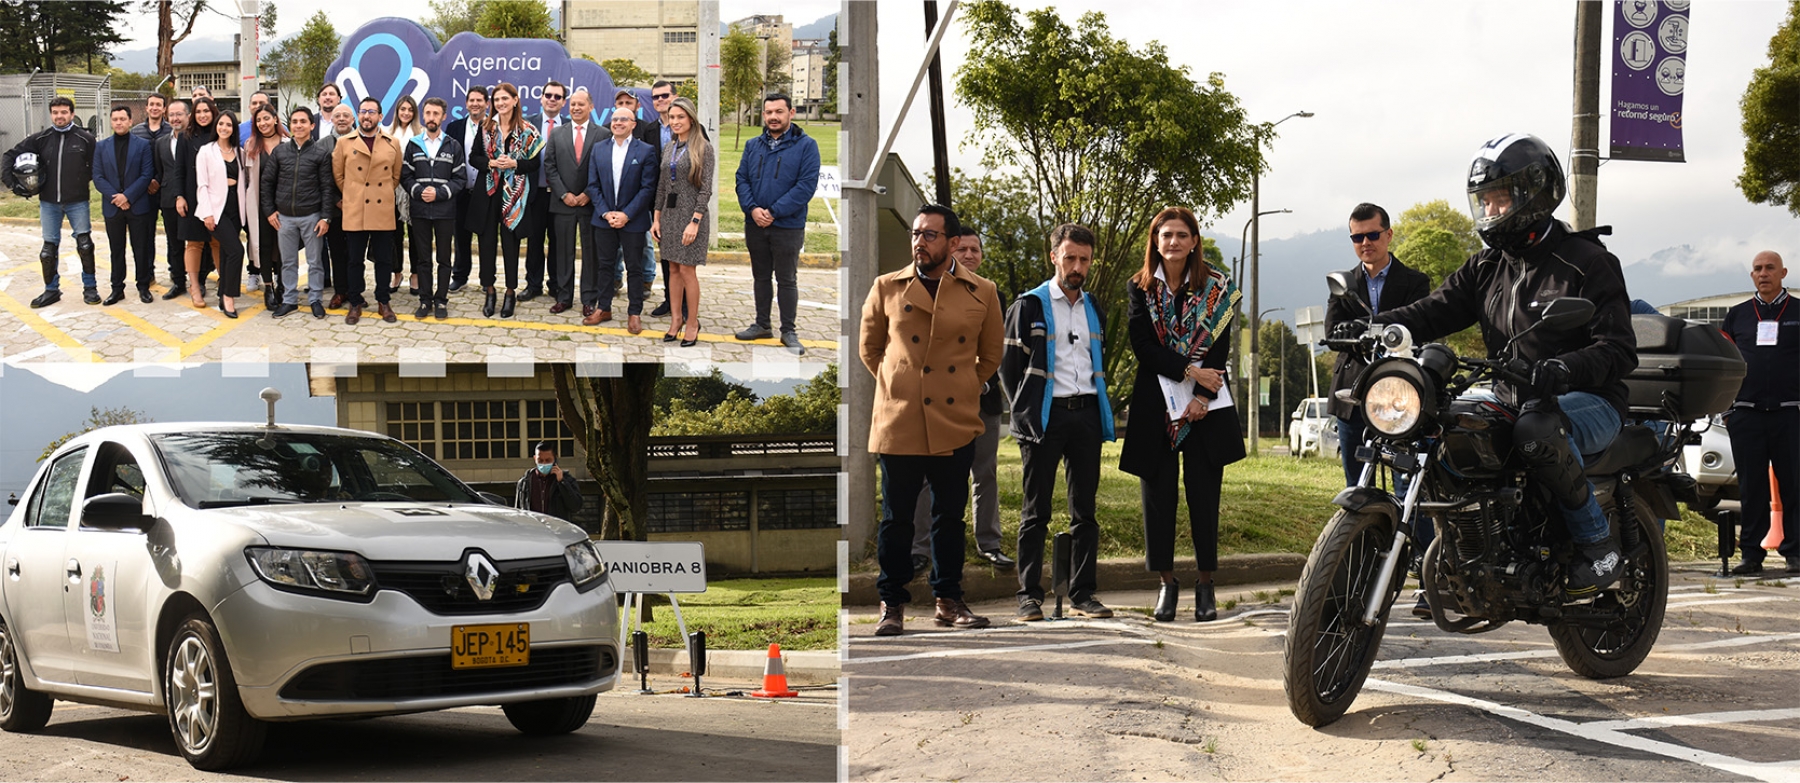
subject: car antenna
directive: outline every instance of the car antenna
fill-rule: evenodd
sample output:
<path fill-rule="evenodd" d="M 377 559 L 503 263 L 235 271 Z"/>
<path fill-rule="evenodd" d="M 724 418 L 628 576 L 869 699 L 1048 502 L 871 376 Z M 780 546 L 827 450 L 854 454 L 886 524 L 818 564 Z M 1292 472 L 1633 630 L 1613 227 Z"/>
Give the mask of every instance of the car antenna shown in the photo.
<path fill-rule="evenodd" d="M 267 403 L 267 418 L 266 429 L 277 429 L 275 410 L 276 403 L 281 399 L 282 395 L 280 391 L 272 387 L 267 387 L 259 393 L 260 398 Z M 266 435 L 256 440 L 256 445 L 261 448 L 267 450 L 273 449 L 276 445 L 274 440 Z"/>

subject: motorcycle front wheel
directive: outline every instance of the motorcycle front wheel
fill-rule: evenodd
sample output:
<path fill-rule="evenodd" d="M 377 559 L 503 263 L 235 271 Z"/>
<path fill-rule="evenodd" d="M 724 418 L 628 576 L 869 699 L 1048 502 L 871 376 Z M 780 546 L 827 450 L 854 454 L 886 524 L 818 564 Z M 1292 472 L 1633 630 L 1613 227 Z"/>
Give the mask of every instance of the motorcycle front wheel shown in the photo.
<path fill-rule="evenodd" d="M 1621 543 L 1624 551 L 1629 552 L 1641 542 L 1647 545 L 1644 555 L 1627 560 L 1619 585 L 1595 598 L 1594 609 L 1616 611 L 1618 620 L 1603 627 L 1571 624 L 1553 625 L 1549 629 L 1557 651 L 1571 670 L 1585 677 L 1599 679 L 1623 676 L 1632 673 L 1648 655 L 1660 633 L 1667 603 L 1668 571 L 1666 547 L 1660 527 L 1640 503 L 1635 503 L 1632 518 L 1621 520 Z"/>
<path fill-rule="evenodd" d="M 1333 516 L 1317 542 L 1301 575 L 1285 646 L 1284 684 L 1291 711 L 1302 723 L 1319 728 L 1340 718 L 1357 696 L 1374 661 L 1385 629 L 1387 614 L 1405 581 L 1404 566 L 1398 569 L 1383 595 L 1373 595 L 1384 555 L 1393 542 L 1395 526 L 1386 515 L 1340 510 Z M 1364 624 L 1362 616 L 1371 602 L 1380 604 L 1374 624 Z"/>

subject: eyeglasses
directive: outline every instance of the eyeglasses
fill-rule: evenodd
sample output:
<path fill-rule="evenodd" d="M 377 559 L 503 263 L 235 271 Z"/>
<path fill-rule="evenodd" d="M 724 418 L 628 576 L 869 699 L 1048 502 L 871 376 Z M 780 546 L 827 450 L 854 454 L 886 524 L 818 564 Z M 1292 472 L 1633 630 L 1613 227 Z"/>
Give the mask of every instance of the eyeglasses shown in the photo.
<path fill-rule="evenodd" d="M 651 97 L 655 100 L 664 100 L 669 99 L 673 97 L 673 93 L 667 93 L 659 94 L 653 93 Z"/>
<path fill-rule="evenodd" d="M 378 115 L 382 113 L 379 109 L 363 109 L 358 113 L 369 115 Z"/>
<path fill-rule="evenodd" d="M 933 243 L 942 237 L 946 237 L 947 233 L 934 230 L 914 230 L 910 232 L 913 239 L 921 239 L 927 243 Z"/>
<path fill-rule="evenodd" d="M 1388 229 L 1381 229 L 1379 230 L 1363 233 L 1353 233 L 1349 235 L 1353 245 L 1359 245 L 1367 242 L 1371 243 L 1378 240 Z"/>
<path fill-rule="evenodd" d="M 545 99 L 549 99 L 559 101 L 564 100 L 565 96 L 559 94 L 545 93 L 541 96 Z"/>

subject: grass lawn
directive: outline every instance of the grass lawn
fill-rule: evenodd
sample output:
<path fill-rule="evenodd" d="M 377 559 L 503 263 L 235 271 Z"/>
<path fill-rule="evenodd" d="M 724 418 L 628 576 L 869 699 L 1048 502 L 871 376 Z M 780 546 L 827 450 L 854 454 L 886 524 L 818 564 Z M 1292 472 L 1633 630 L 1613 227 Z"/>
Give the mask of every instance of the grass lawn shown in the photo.
<path fill-rule="evenodd" d="M 1222 488 L 1220 554 L 1287 552 L 1306 555 L 1336 508 L 1330 501 L 1343 487 L 1342 468 L 1335 459 L 1297 458 L 1266 452 L 1227 467 Z M 1116 441 L 1103 446 L 1101 483 L 1095 503 L 1101 528 L 1100 557 L 1142 557 L 1145 549 L 1139 479 L 1117 469 L 1121 443 Z M 1017 442 L 1009 437 L 999 445 L 998 474 L 1001 498 L 1000 513 L 1004 548 L 1011 554 L 1016 541 L 1022 500 L 1022 470 Z M 1672 562 L 1712 559 L 1716 550 L 1716 527 L 1696 513 L 1684 510 L 1684 518 L 1668 523 L 1665 537 Z M 1191 569 L 1192 542 L 1186 524 L 1187 513 L 1184 499 L 1177 516 L 1177 566 Z M 1067 529 L 1069 519 L 1065 486 L 1059 480 L 1050 532 Z M 973 533 L 967 536 L 969 563 L 977 562 Z M 875 570 L 872 556 L 858 564 L 858 570 Z"/>
<path fill-rule="evenodd" d="M 719 199 L 718 232 L 743 234 L 745 217 L 736 195 L 735 176 L 742 157 L 742 145 L 761 132 L 761 128 L 756 126 L 724 125 L 715 140 L 720 164 L 717 183 Z M 800 122 L 799 126 L 818 143 L 822 166 L 837 166 L 839 123 L 819 122 Z M 804 252 L 836 252 L 839 246 L 836 232 L 807 231 Z M 830 223 L 833 219 L 823 199 L 814 198 L 810 203 L 807 220 L 814 223 Z M 716 249 L 720 251 L 742 251 L 746 248 L 742 239 L 720 239 Z"/>
<path fill-rule="evenodd" d="M 706 593 L 677 595 L 688 631 L 704 630 L 709 650 L 766 650 L 769 643 L 779 643 L 784 650 L 837 650 L 840 600 L 835 577 L 790 579 L 735 579 L 710 582 Z M 674 613 L 665 597 L 655 594 L 647 599 L 653 608 L 654 620 L 643 624 L 652 648 L 685 648 L 686 640 L 680 637 Z"/>
<path fill-rule="evenodd" d="M 21 198 L 6 190 L 0 188 L 0 217 L 33 219 L 39 219 L 39 201 L 35 198 L 29 199 Z M 90 188 L 90 199 L 91 219 L 96 231 L 102 227 L 102 202 L 98 190 Z M 69 230 L 66 220 L 63 225 L 63 231 Z"/>

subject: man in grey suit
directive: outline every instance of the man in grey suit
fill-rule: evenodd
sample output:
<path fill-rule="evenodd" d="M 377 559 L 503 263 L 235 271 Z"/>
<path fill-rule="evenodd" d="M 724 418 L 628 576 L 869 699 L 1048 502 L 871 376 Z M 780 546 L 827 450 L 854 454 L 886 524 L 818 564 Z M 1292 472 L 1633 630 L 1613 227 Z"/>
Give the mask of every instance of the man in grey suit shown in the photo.
<path fill-rule="evenodd" d="M 189 102 L 182 98 L 170 102 L 167 109 L 167 124 L 172 130 L 154 142 L 153 169 L 154 173 L 152 194 L 156 194 L 165 232 L 167 252 L 166 257 L 170 278 L 170 287 L 161 297 L 166 301 L 187 294 L 187 280 L 184 260 L 185 244 L 179 237 L 180 217 L 176 208 L 176 198 L 182 193 L 181 171 L 176 158 L 176 147 L 185 130 L 189 114 Z"/>
<path fill-rule="evenodd" d="M 586 190 L 588 183 L 587 161 L 592 143 L 607 136 L 604 130 L 590 120 L 592 98 L 585 89 L 579 89 L 569 99 L 570 121 L 558 124 L 551 132 L 543 154 L 541 170 L 550 190 L 549 207 L 553 228 L 548 274 L 549 293 L 555 301 L 549 311 L 559 314 L 572 308 L 574 296 L 574 263 L 576 243 L 579 236 L 583 269 L 591 268 L 595 262 L 593 230 L 589 222 L 591 207 Z M 593 308 L 584 304 L 583 318 L 592 318 L 597 314 Z"/>

